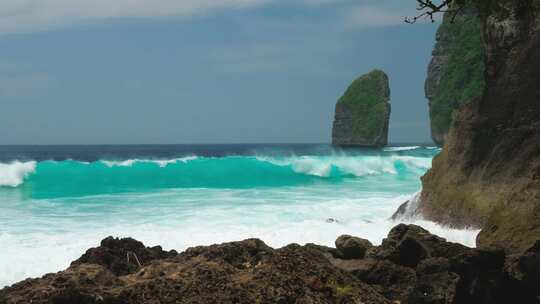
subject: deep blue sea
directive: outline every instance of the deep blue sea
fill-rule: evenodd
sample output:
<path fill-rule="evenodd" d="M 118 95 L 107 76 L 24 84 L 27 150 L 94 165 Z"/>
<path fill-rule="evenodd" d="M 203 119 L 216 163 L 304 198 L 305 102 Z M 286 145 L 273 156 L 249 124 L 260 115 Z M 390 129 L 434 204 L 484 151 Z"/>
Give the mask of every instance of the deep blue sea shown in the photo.
<path fill-rule="evenodd" d="M 332 245 L 337 236 L 344 234 L 358 235 L 378 244 L 396 222 L 388 219 L 401 203 L 413 197 L 421 188 L 420 177 L 430 168 L 432 159 L 440 150 L 435 147 L 420 145 L 398 145 L 381 149 L 335 149 L 328 145 L 132 145 L 128 146 L 0 146 L 0 260 L 0 287 L 23 279 L 61 270 L 90 247 L 98 245 L 100 240 L 110 235 L 135 237 L 148 245 L 161 245 L 167 249 L 183 250 L 188 247 L 258 237 L 274 248 L 291 243 Z M 416 223 L 451 240 L 473 246 L 477 231 L 452 230 L 418 219 Z"/>

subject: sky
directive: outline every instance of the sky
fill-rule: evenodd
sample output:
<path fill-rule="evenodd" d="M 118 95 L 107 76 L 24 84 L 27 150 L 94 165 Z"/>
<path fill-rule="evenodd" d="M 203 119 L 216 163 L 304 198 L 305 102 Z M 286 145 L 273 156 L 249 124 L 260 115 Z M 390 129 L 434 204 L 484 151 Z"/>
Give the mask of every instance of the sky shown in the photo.
<path fill-rule="evenodd" d="M 398 0 L 45 0 L 5 0 L 0 11 L 0 144 L 139 144 L 196 143 L 330 143 L 335 103 L 355 78 L 375 68 L 386 70 L 390 78 L 392 112 L 390 126 L 390 142 L 430 142 L 427 101 L 424 96 L 424 84 L 437 24 L 422 22 L 412 25 L 403 22 L 403 17 L 415 15 L 415 2 Z"/>

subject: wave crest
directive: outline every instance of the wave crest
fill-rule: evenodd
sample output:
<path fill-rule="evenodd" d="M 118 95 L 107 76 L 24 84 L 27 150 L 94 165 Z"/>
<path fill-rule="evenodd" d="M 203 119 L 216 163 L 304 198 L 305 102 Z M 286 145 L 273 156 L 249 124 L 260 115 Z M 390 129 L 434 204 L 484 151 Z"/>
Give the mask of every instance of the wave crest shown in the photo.
<path fill-rule="evenodd" d="M 400 167 L 405 167 L 401 170 L 413 169 L 411 170 L 425 170 L 431 168 L 431 158 L 407 156 L 362 156 L 358 157 L 344 156 L 335 156 L 321 157 L 304 156 L 300 157 L 296 157 L 281 159 L 258 157 L 258 160 L 280 166 L 291 166 L 295 173 L 310 175 L 320 177 L 330 177 L 336 171 L 342 174 L 360 177 L 371 175 L 390 174 L 396 175 L 400 173 Z"/>
<path fill-rule="evenodd" d="M 108 161 L 106 160 L 100 161 L 109 167 L 130 167 L 137 163 L 152 163 L 157 164 L 161 167 L 166 167 L 167 165 L 174 164 L 179 162 L 186 163 L 190 161 L 195 160 L 199 157 L 196 156 L 189 156 L 185 157 L 166 160 L 135 159 L 131 159 L 120 161 Z"/>
<path fill-rule="evenodd" d="M 71 196 L 79 196 L 138 191 L 153 191 L 157 189 L 186 188 L 239 188 L 301 186 L 317 183 L 341 183 L 344 179 L 359 178 L 384 178 L 388 175 L 397 176 L 401 178 L 419 178 L 431 165 L 431 157 L 404 156 L 398 155 L 362 155 L 356 156 L 335 155 L 325 156 L 262 157 L 246 156 L 231 156 L 218 158 L 193 156 L 167 160 L 130 159 L 122 161 L 114 161 L 102 160 L 89 163 L 75 160 L 16 163 L 0 165 L 0 186 L 18 187 L 23 193 L 34 198 L 49 198 Z"/>
<path fill-rule="evenodd" d="M 21 162 L 17 161 L 9 164 L 0 164 L 0 187 L 16 187 L 22 184 L 27 176 L 35 172 L 36 168 L 36 161 L 25 162 Z"/>

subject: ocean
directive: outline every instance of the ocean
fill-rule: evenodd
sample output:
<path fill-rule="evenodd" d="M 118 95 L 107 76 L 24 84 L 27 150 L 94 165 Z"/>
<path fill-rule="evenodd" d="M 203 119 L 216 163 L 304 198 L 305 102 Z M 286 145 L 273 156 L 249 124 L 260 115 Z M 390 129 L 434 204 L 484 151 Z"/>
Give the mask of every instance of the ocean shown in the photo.
<path fill-rule="evenodd" d="M 349 234 L 367 238 L 377 245 L 397 222 L 389 219 L 400 204 L 410 199 L 421 190 L 420 177 L 430 168 L 432 159 L 440 150 L 435 147 L 419 145 L 399 145 L 382 149 L 335 149 L 328 145 L 132 145 L 128 146 L 0 146 L 0 288 L 29 277 L 35 277 L 64 269 L 87 249 L 98 245 L 101 239 L 109 236 L 137 238 L 148 246 L 161 245 L 166 249 L 183 250 L 191 246 L 226 242 L 256 237 L 273 247 L 279 247 L 292 243 L 314 243 L 331 246 L 340 234 Z M 452 241 L 474 246 L 477 231 L 449 229 L 421 219 L 410 220 Z"/>

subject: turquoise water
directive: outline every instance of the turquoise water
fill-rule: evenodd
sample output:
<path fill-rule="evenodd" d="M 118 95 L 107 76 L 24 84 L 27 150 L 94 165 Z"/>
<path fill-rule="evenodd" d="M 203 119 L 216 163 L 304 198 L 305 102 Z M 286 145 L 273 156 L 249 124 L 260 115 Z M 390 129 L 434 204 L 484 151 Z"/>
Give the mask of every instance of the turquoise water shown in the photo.
<path fill-rule="evenodd" d="M 30 276 L 38 276 L 65 268 L 88 248 L 96 245 L 108 235 L 134 237 L 150 245 L 163 244 L 164 248 L 182 250 L 190 246 L 237 240 L 252 237 L 259 237 L 272 246 L 277 247 L 292 243 L 315 243 L 331 245 L 337 236 L 347 233 L 362 236 L 378 244 L 395 223 L 388 219 L 398 206 L 421 189 L 420 177 L 430 168 L 432 158 L 440 150 L 428 147 L 395 147 L 377 151 L 327 151 L 323 153 L 297 155 L 290 153 L 254 153 L 243 155 L 200 156 L 193 154 L 172 158 L 130 158 L 111 160 L 99 159 L 90 161 L 74 160 L 9 161 L 0 164 L 0 248 L 0 286 L 10 284 Z M 422 225 L 453 240 L 472 245 L 476 232 L 448 230 L 428 222 L 418 220 Z"/>

